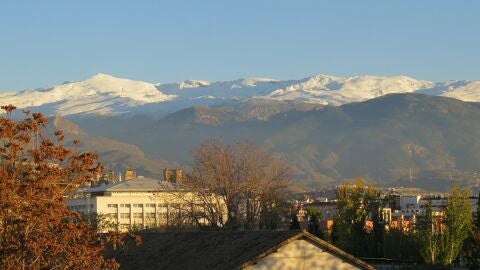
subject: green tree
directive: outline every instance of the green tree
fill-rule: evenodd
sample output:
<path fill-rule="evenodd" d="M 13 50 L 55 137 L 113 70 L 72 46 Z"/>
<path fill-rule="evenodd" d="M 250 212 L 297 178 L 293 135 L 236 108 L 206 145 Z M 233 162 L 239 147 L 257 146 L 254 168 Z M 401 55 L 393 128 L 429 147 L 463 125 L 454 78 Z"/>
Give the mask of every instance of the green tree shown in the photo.
<path fill-rule="evenodd" d="M 442 264 L 447 265 L 451 265 L 458 256 L 463 245 L 464 240 L 467 239 L 473 226 L 473 221 L 471 205 L 469 201 L 469 192 L 460 189 L 458 186 L 454 185 L 451 190 L 445 212 L 446 218 L 446 227 L 442 236 L 441 246 L 443 254 L 442 255 Z"/>
<path fill-rule="evenodd" d="M 350 184 L 340 185 L 337 189 L 337 207 L 338 211 L 334 221 L 335 234 L 332 239 L 336 245 L 357 256 L 368 256 L 368 250 L 372 250 L 368 246 L 372 231 L 367 225 L 367 221 L 370 221 L 374 213 L 379 211 L 380 192 L 374 188 L 364 186 L 362 179 L 358 179 L 355 185 Z"/>
<path fill-rule="evenodd" d="M 468 239 L 466 239 L 463 248 L 463 255 L 466 260 L 468 265 L 470 269 L 480 269 L 480 192 L 477 199 L 477 209 L 476 213 L 474 217 L 474 225 L 472 229 L 471 233 Z"/>
<path fill-rule="evenodd" d="M 400 228 L 390 228 L 385 234 L 383 250 L 383 257 L 393 259 L 406 260 L 418 262 L 423 262 L 422 258 L 419 253 L 418 241 L 413 233 L 407 232 Z"/>
<path fill-rule="evenodd" d="M 432 205 L 431 201 L 427 202 L 425 213 L 423 217 L 419 217 L 416 227 L 417 232 L 415 234 L 419 251 L 421 256 L 425 263 L 429 264 L 433 264 L 437 263 L 438 257 L 441 250 L 440 244 L 442 237 L 441 233 L 437 227 L 435 221 L 433 214 Z"/>
<path fill-rule="evenodd" d="M 321 211 L 315 208 L 311 207 L 307 207 L 306 212 L 307 210 L 308 222 L 309 222 L 308 231 L 312 234 L 318 237 L 323 238 L 324 238 L 323 233 L 320 228 L 319 224 L 320 219 L 321 221 L 322 215 Z"/>
<path fill-rule="evenodd" d="M 369 256 L 376 257 L 383 257 L 384 255 L 385 228 L 385 222 L 381 219 L 380 215 L 380 207 L 378 207 L 379 210 L 377 211 L 372 210 L 372 217 L 373 229 L 369 236 Z M 374 204 L 380 206 L 381 205 L 378 203 Z"/>
<path fill-rule="evenodd" d="M 300 226 L 298 218 L 296 214 L 294 212 L 291 216 L 291 224 L 289 229 L 292 230 L 299 230 L 300 228 Z"/>

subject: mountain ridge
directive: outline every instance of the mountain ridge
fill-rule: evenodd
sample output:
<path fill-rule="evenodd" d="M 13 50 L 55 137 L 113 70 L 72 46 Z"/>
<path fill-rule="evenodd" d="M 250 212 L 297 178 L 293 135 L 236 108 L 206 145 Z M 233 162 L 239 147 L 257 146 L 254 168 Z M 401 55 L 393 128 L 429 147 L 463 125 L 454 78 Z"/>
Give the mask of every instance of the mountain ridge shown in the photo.
<path fill-rule="evenodd" d="M 136 116 L 129 118 L 124 117 L 77 119 L 78 123 L 90 133 L 106 136 L 129 143 L 135 143 L 150 156 L 175 162 L 179 164 L 190 164 L 190 151 L 205 141 L 213 138 L 222 140 L 226 143 L 247 139 L 259 146 L 285 157 L 292 168 L 294 183 L 311 189 L 332 186 L 357 177 L 363 177 L 378 185 L 398 185 L 409 186 L 409 167 L 413 170 L 413 185 L 429 189 L 446 190 L 454 180 L 463 185 L 480 184 L 480 180 L 475 172 L 480 172 L 480 122 L 480 105 L 450 98 L 414 93 L 402 93 L 388 95 L 365 101 L 346 104 L 339 106 L 322 106 L 304 109 L 303 104 L 290 106 L 281 101 L 277 104 L 265 103 L 263 110 L 256 111 L 255 106 L 241 101 L 236 104 L 212 106 L 196 106 L 178 111 L 160 119 Z M 247 106 L 246 111 L 239 110 L 243 106 Z M 269 112 L 268 117 L 263 112 Z"/>
<path fill-rule="evenodd" d="M 136 114 L 163 116 L 176 111 L 196 105 L 215 105 L 242 100 L 261 99 L 268 101 L 293 101 L 316 104 L 338 106 L 349 103 L 363 101 L 393 93 L 420 93 L 450 97 L 471 102 L 480 102 L 480 81 L 457 81 L 435 82 L 419 80 L 404 75 L 387 77 L 379 76 L 352 76 L 348 77 L 332 76 L 320 74 L 297 80 L 278 80 L 267 78 L 246 78 L 228 81 L 187 80 L 175 83 L 151 83 L 120 78 L 103 73 L 99 73 L 85 80 L 76 82 L 67 82 L 47 89 L 27 90 L 14 93 L 0 93 L 0 101 L 4 104 L 13 104 L 18 107 L 42 112 L 50 116 L 58 114 L 65 116 L 82 116 L 86 117 L 98 115 L 106 116 Z"/>

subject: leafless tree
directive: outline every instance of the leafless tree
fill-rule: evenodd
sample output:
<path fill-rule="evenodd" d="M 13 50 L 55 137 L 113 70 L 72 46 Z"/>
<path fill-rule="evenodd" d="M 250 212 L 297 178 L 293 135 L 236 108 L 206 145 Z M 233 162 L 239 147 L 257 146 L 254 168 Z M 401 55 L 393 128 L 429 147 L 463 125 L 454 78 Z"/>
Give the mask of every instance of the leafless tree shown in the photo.
<path fill-rule="evenodd" d="M 230 145 L 226 145 L 216 139 L 204 143 L 192 152 L 194 161 L 183 185 L 190 191 L 184 200 L 192 205 L 190 213 L 192 219 L 196 221 L 198 225 L 219 228 L 246 230 L 267 229 L 275 226 L 272 222 L 272 216 L 282 204 L 288 187 L 289 168 L 283 158 L 273 155 L 262 149 L 255 147 L 252 143 L 244 141 Z"/>

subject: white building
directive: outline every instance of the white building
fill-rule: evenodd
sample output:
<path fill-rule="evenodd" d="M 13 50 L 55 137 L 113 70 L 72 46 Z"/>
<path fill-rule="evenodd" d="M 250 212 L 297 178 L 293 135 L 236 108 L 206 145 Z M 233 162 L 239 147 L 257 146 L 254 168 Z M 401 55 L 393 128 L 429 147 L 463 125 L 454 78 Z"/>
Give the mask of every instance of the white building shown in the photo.
<path fill-rule="evenodd" d="M 421 199 L 421 196 L 419 195 L 409 195 L 405 196 L 405 195 L 400 197 L 400 206 L 401 210 L 414 210 L 419 209 L 419 203 Z"/>
<path fill-rule="evenodd" d="M 400 210 L 395 210 L 392 214 L 393 219 L 398 220 L 407 220 L 415 223 L 416 219 L 420 216 L 425 215 L 427 204 L 431 202 L 432 211 L 434 216 L 442 216 L 445 214 L 445 210 L 448 204 L 448 197 L 436 196 L 404 195 L 400 197 Z M 472 207 L 472 212 L 476 213 L 477 209 L 476 208 L 477 198 L 471 197 L 469 201 Z"/>
<path fill-rule="evenodd" d="M 185 196 L 188 192 L 179 188 L 177 184 L 150 178 L 137 177 L 132 179 L 79 190 L 72 199 L 67 202 L 67 206 L 72 210 L 85 214 L 90 214 L 94 213 L 99 215 L 103 227 L 98 229 L 103 231 L 114 228 L 121 230 L 126 230 L 132 228 L 142 229 L 172 225 L 185 220 L 183 217 L 186 207 L 192 207 L 186 203 Z"/>

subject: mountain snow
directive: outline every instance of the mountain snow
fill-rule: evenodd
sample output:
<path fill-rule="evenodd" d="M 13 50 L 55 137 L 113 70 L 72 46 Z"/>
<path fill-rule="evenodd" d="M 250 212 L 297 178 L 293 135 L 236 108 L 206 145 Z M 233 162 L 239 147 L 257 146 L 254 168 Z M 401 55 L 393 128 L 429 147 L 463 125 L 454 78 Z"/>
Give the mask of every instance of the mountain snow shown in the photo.
<path fill-rule="evenodd" d="M 120 78 L 100 73 L 86 80 L 77 82 L 69 82 L 47 89 L 21 91 L 21 92 L 0 93 L 1 104 L 13 104 L 20 108 L 29 108 L 36 111 L 41 111 L 49 115 L 57 114 L 64 115 L 87 115 L 91 114 L 112 115 L 131 113 L 163 113 L 170 112 L 194 105 L 202 104 L 207 105 L 223 103 L 230 100 L 242 100 L 252 98 L 278 100 L 293 100 L 337 106 L 347 103 L 362 101 L 393 93 L 408 93 L 415 92 L 449 97 L 467 101 L 480 102 L 480 81 L 460 81 L 434 82 L 419 80 L 405 76 L 393 76 L 389 77 L 369 76 L 338 77 L 325 75 L 317 75 L 299 80 L 291 80 L 281 81 L 268 78 L 249 78 L 230 81 L 221 81 L 189 80 L 176 83 L 164 84 L 157 84 Z"/>
<path fill-rule="evenodd" d="M 114 77 L 106 74 L 100 73 L 84 81 L 65 83 L 49 89 L 35 90 L 27 90 L 16 93 L 8 93 L 0 94 L 1 101 L 5 104 L 13 104 L 20 108 L 39 107 L 40 111 L 44 111 L 48 114 L 59 114 L 64 115 L 97 113 L 95 114 L 112 114 L 128 112 L 131 108 L 148 103 L 153 103 L 167 101 L 175 98 L 175 96 L 166 95 L 159 91 L 154 84 Z"/>
<path fill-rule="evenodd" d="M 431 87 L 432 83 L 425 81 L 419 81 L 409 77 L 404 76 L 386 77 L 366 76 L 344 77 L 337 77 L 322 75 L 317 75 L 297 82 L 283 88 L 274 91 L 267 96 L 271 98 L 283 100 L 295 100 L 299 99 L 311 102 L 320 103 L 327 105 L 341 105 L 347 103 L 370 99 L 391 93 L 405 93 L 414 92 L 420 89 Z"/>

